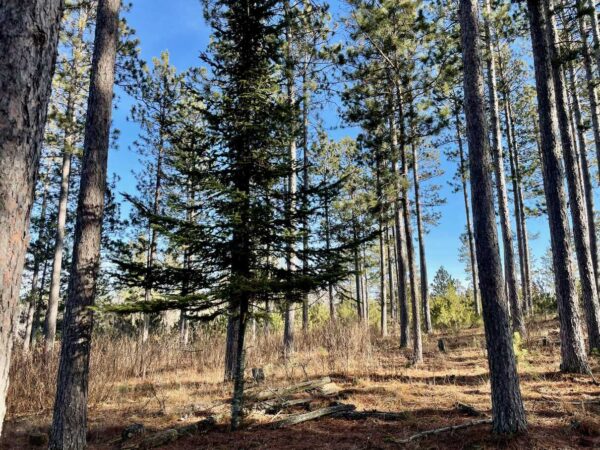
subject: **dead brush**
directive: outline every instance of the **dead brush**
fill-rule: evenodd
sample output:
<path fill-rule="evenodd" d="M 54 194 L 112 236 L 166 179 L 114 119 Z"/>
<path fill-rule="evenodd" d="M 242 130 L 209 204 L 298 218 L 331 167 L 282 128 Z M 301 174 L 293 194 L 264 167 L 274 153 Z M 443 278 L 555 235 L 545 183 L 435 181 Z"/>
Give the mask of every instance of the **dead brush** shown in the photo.
<path fill-rule="evenodd" d="M 135 337 L 112 334 L 95 335 L 92 347 L 89 393 L 90 406 L 95 407 L 117 399 L 125 392 L 136 391 L 135 386 L 146 383 L 154 383 L 159 386 L 169 379 L 178 380 L 177 372 L 216 385 L 221 384 L 224 363 L 225 341 L 224 334 L 211 329 L 196 332 L 191 344 L 185 347 L 180 344 L 177 333 L 164 333 L 152 336 L 145 344 Z M 293 359 L 287 361 L 282 358 L 283 342 L 281 334 L 276 332 L 258 333 L 254 339 L 249 336 L 247 351 L 247 368 L 260 367 L 264 369 L 268 379 L 303 379 L 335 373 L 350 375 L 366 373 L 378 364 L 374 351 L 374 342 L 368 330 L 361 323 L 344 323 L 340 321 L 311 329 L 307 333 L 297 332 Z M 46 354 L 41 344 L 29 352 L 15 347 L 11 369 L 11 382 L 8 396 L 9 414 L 13 416 L 41 414 L 49 412 L 53 405 L 59 356 L 58 348 L 52 353 Z"/>

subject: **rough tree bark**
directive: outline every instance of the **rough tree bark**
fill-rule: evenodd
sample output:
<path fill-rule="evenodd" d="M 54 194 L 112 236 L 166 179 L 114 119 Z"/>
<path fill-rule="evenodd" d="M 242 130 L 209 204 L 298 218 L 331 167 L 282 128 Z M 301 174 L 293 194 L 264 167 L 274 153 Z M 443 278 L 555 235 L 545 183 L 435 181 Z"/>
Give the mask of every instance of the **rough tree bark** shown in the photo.
<path fill-rule="evenodd" d="M 504 265 L 508 295 L 513 331 L 518 332 L 523 336 L 526 330 L 521 303 L 519 302 L 512 233 L 505 179 L 501 129 L 499 113 L 496 72 L 496 65 L 492 42 L 492 32 L 490 22 L 491 9 L 489 0 L 484 0 L 485 11 L 484 18 L 484 32 L 487 55 L 486 61 L 487 69 L 487 81 L 491 127 L 492 145 L 499 214 L 503 241 Z"/>
<path fill-rule="evenodd" d="M 572 62 L 570 62 L 568 67 L 569 79 L 569 88 L 573 101 L 572 111 L 574 116 L 578 142 L 578 158 L 581 171 L 583 185 L 585 197 L 588 226 L 590 241 L 590 248 L 596 281 L 596 287 L 600 286 L 600 277 L 598 254 L 598 243 L 594 217 L 595 219 L 594 194 L 592 180 L 588 159 L 585 135 L 585 127 L 581 110 L 581 105 L 576 83 L 576 77 Z"/>
<path fill-rule="evenodd" d="M 64 3 L 60 0 L 49 0 L 42 2 L 24 2 L 20 0 L 3 0 L 0 4 L 0 64 L 0 159 L 0 435 L 6 410 L 5 400 L 8 387 L 8 375 L 14 334 L 16 330 L 15 311 L 18 299 L 24 260 L 29 238 L 28 230 L 34 189 L 39 165 L 39 159 L 53 72 L 55 63 L 59 24 Z"/>
<path fill-rule="evenodd" d="M 87 401 L 90 351 L 93 323 L 93 313 L 90 308 L 94 303 L 99 262 L 109 142 L 116 57 L 118 37 L 120 0 L 98 0 L 96 26 L 85 132 L 83 161 L 74 237 L 73 258 L 64 318 L 60 363 L 57 381 L 57 388 L 49 449 L 56 450 L 82 449 L 86 447 Z"/>
<path fill-rule="evenodd" d="M 590 349 L 600 348 L 600 311 L 594 266 L 590 246 L 590 233 L 580 173 L 579 161 L 570 127 L 571 123 L 569 115 L 565 82 L 561 65 L 555 21 L 551 9 L 553 1 L 549 0 L 547 5 L 544 9 L 548 36 L 548 46 L 554 84 L 559 131 L 562 146 L 569 197 L 574 239 L 583 298 Z"/>
<path fill-rule="evenodd" d="M 515 358 L 513 350 L 508 311 L 505 296 L 495 219 L 493 192 L 491 176 L 492 170 L 491 154 L 487 138 L 488 134 L 484 102 L 482 64 L 479 46 L 478 6 L 474 0 L 460 0 L 459 11 L 464 72 L 464 105 L 467 124 L 473 211 L 481 292 L 492 396 L 492 425 L 495 432 L 504 434 L 524 431 L 527 425 L 520 390 Z"/>
<path fill-rule="evenodd" d="M 534 61 L 538 107 L 538 113 L 540 132 L 540 144 L 543 176 L 550 231 L 556 292 L 560 326 L 561 346 L 561 370 L 566 372 L 587 373 L 589 369 L 585 353 L 580 320 L 576 286 L 572 270 L 572 256 L 570 242 L 570 233 L 567 215 L 567 208 L 563 183 L 564 175 L 561 159 L 561 151 L 557 141 L 557 121 L 554 106 L 556 102 L 552 76 L 551 57 L 549 52 L 542 0 L 527 0 Z"/>

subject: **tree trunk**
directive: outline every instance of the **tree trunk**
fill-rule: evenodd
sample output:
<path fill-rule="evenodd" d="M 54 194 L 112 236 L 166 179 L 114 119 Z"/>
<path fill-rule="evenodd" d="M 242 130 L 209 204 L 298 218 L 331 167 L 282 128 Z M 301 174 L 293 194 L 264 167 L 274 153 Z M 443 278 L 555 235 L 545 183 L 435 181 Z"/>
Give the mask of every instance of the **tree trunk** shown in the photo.
<path fill-rule="evenodd" d="M 417 290 L 415 258 L 412 234 L 412 226 L 410 218 L 410 202 L 408 196 L 408 190 L 403 183 L 401 203 L 404 223 L 404 230 L 406 237 L 407 258 L 411 296 L 412 316 L 413 359 L 413 363 L 417 364 L 423 361 L 423 355 L 421 331 L 420 306 Z M 399 111 L 400 136 L 401 136 L 399 148 L 402 165 L 402 176 L 404 180 L 408 181 L 408 166 L 406 154 L 406 146 L 404 128 L 403 108 L 402 99 L 398 96 L 397 98 Z"/>
<path fill-rule="evenodd" d="M 309 176 L 309 145 L 308 132 L 309 124 L 310 92 L 306 72 L 303 74 L 302 91 L 302 139 L 303 155 L 302 178 L 302 263 L 303 274 L 307 276 L 309 267 L 308 251 L 310 228 L 308 224 L 309 197 L 308 193 L 310 185 Z M 302 295 L 303 315 L 303 325 L 304 331 L 308 331 L 308 320 L 309 312 L 308 293 L 304 292 Z M 330 319 L 335 320 L 335 311 L 333 305 L 333 286 L 329 283 L 328 291 L 330 306 Z"/>
<path fill-rule="evenodd" d="M 331 247 L 330 226 L 330 201 L 328 192 L 326 191 L 324 201 L 325 225 L 325 239 L 326 251 L 329 252 Z M 329 281 L 328 286 L 328 298 L 330 318 L 331 320 L 335 320 L 335 309 L 334 304 L 333 285 Z M 326 172 L 326 178 L 328 178 L 328 174 Z"/>
<path fill-rule="evenodd" d="M 390 312 L 392 321 L 397 320 L 397 304 L 395 300 L 395 293 L 394 278 L 393 274 L 394 270 L 394 258 L 392 248 L 392 242 L 390 238 L 390 228 L 389 224 L 386 224 L 385 233 L 385 243 L 387 255 L 387 263 L 388 285 Z"/>
<path fill-rule="evenodd" d="M 495 59 L 492 42 L 492 33 L 489 18 L 491 11 L 489 0 L 485 0 L 484 29 L 485 43 L 488 55 L 486 59 L 487 69 L 487 78 L 490 112 L 492 146 L 500 222 L 502 233 L 506 284 L 512 322 L 512 329 L 524 336 L 526 331 L 522 308 L 518 294 L 513 242 L 504 170 L 504 162 L 498 102 Z"/>
<path fill-rule="evenodd" d="M 526 233 L 524 204 L 523 200 L 516 139 L 514 133 L 514 126 L 510 102 L 509 88 L 504 74 L 502 59 L 499 59 L 499 74 L 505 89 L 502 90 L 505 121 L 506 138 L 508 149 L 512 183 L 513 187 L 513 195 L 518 247 L 520 272 L 521 277 L 522 305 L 525 313 L 531 313 L 531 291 L 530 286 L 528 252 L 525 247 L 526 237 Z"/>
<path fill-rule="evenodd" d="M 591 175 L 587 155 L 587 151 L 585 137 L 585 126 L 584 126 L 579 97 L 577 90 L 575 71 L 571 62 L 568 68 L 570 89 L 573 101 L 573 112 L 576 125 L 577 135 L 579 145 L 578 154 L 579 165 L 581 170 L 586 206 L 587 218 L 590 241 L 590 248 L 594 270 L 597 289 L 600 285 L 600 274 L 598 256 L 598 245 L 595 221 L 594 194 Z"/>
<path fill-rule="evenodd" d="M 588 36 L 585 17 L 581 14 L 578 21 L 579 24 L 580 38 L 582 42 L 582 56 L 586 77 L 586 85 L 588 96 L 589 106 L 597 160 L 600 161 L 600 123 L 598 107 L 598 98 L 596 92 L 596 88 L 592 58 L 590 54 L 588 43 Z M 579 3 L 577 8 L 581 8 L 581 4 Z M 600 178 L 600 171 L 598 175 Z"/>
<path fill-rule="evenodd" d="M 67 102 L 67 108 L 66 112 L 67 124 L 65 131 L 63 147 L 63 156 L 61 172 L 61 181 L 58 208 L 58 215 L 53 259 L 50 286 L 50 290 L 45 325 L 45 351 L 49 352 L 53 350 L 55 341 L 60 294 L 62 265 L 68 204 L 68 203 L 72 155 L 75 138 L 72 128 L 74 120 L 74 101 L 73 97 L 70 93 Z"/>
<path fill-rule="evenodd" d="M 394 191 L 395 195 L 393 207 L 395 234 L 396 255 L 398 287 L 398 294 L 400 325 L 400 348 L 407 348 L 409 343 L 410 329 L 407 292 L 407 283 L 406 256 L 403 243 L 406 240 L 401 212 L 401 182 L 399 178 L 398 159 L 399 155 L 398 148 L 398 132 L 396 122 L 396 117 L 394 111 L 394 91 L 392 90 L 390 97 L 389 116 L 391 159 L 390 164 L 393 178 L 395 181 Z"/>
<path fill-rule="evenodd" d="M 505 295 L 495 218 L 492 182 L 492 156 L 490 151 L 484 101 L 482 65 L 479 43 L 478 5 L 472 0 L 460 0 L 459 11 L 464 72 L 464 102 L 469 150 L 472 201 L 475 230 L 480 283 L 492 397 L 492 405 L 493 429 L 496 433 L 509 434 L 526 430 L 527 426 L 511 338 L 510 323 Z"/>
<path fill-rule="evenodd" d="M 384 223 L 385 208 L 384 203 L 381 176 L 382 167 L 381 160 L 381 152 L 377 156 L 377 200 L 379 204 L 378 231 L 379 247 L 379 267 L 380 289 L 380 326 L 381 334 L 384 338 L 388 334 L 387 325 L 386 283 L 386 254 L 385 250 Z"/>
<path fill-rule="evenodd" d="M 554 109 L 556 102 L 552 77 L 551 57 L 549 52 L 545 27 L 542 0 L 527 0 L 535 70 L 541 145 L 541 158 L 553 257 L 553 264 L 560 326 L 561 344 L 561 370 L 566 372 L 587 373 L 589 369 L 584 349 L 575 281 L 572 271 L 572 258 L 570 242 L 570 233 L 567 216 L 567 208 L 563 183 L 564 175 L 561 159 L 561 152 L 557 140 L 557 132 L 556 113 Z"/>
<path fill-rule="evenodd" d="M 39 254 L 40 248 L 35 251 L 33 272 L 30 292 L 28 300 L 28 308 L 26 326 L 23 345 L 23 349 L 27 351 L 31 350 L 33 343 L 33 337 L 35 332 L 34 328 L 36 316 L 36 311 L 38 304 L 38 299 L 40 288 L 38 288 L 38 282 L 40 267 L 40 256 Z M 48 194 L 48 174 L 46 174 L 44 184 L 40 214 L 40 224 L 46 224 L 46 217 Z M 44 264 L 42 283 L 42 289 L 45 276 L 45 266 Z M 40 239 L 38 236 L 38 246 L 40 243 Z"/>
<path fill-rule="evenodd" d="M 554 84 L 558 122 L 568 187 L 572 224 L 585 312 L 590 350 L 596 348 L 600 348 L 600 311 L 594 267 L 590 246 L 590 231 L 588 227 L 587 209 L 585 202 L 581 180 L 578 156 L 573 144 L 573 138 L 570 131 L 570 123 L 567 105 L 567 96 L 563 73 L 559 59 L 558 39 L 553 16 L 550 10 L 552 4 L 551 0 L 549 5 L 544 8 L 547 27 L 550 59 L 552 63 L 552 76 Z"/>
<path fill-rule="evenodd" d="M 296 163 L 297 153 L 295 114 L 293 114 L 288 146 L 289 168 L 290 172 L 288 177 L 286 215 L 287 226 L 289 234 L 286 253 L 286 264 L 288 272 L 293 272 L 296 268 L 296 258 L 294 246 L 295 232 L 295 225 L 294 216 L 296 212 L 297 180 L 297 167 Z M 291 292 L 286 292 L 285 297 L 284 326 L 284 357 L 288 357 L 294 352 L 294 334 L 295 306 L 294 307 L 295 295 Z M 287 43 L 286 52 L 287 103 L 290 110 L 295 111 L 296 97 L 296 93 L 294 81 L 294 64 L 292 60 L 290 47 L 293 38 L 289 25 L 286 29 L 286 39 Z M 286 1 L 284 6 L 285 14 L 288 15 L 290 7 L 288 2 Z"/>
<path fill-rule="evenodd" d="M 590 18 L 591 24 L 590 29 L 591 27 L 592 32 L 594 47 L 594 57 L 595 55 L 597 69 L 600 76 L 600 36 L 598 20 L 595 2 L 592 0 L 586 0 L 586 6 L 587 12 Z"/>
<path fill-rule="evenodd" d="M 463 142 L 460 126 L 460 119 L 458 109 L 458 107 L 455 112 L 455 123 L 458 146 L 461 180 L 464 204 L 466 217 L 469 248 L 469 253 L 471 265 L 471 273 L 473 281 L 474 303 L 475 312 L 479 316 L 481 316 L 481 304 L 479 298 L 479 285 L 478 270 L 475 249 L 475 244 L 473 231 L 471 223 L 471 214 L 468 196 L 467 179 L 467 168 L 464 157 Z"/>
<path fill-rule="evenodd" d="M 421 299 L 425 321 L 425 329 L 426 333 L 432 332 L 432 327 L 429 302 L 427 265 L 426 258 L 425 245 L 423 227 L 421 214 L 419 177 L 418 162 L 418 153 L 415 144 L 412 144 L 413 168 L 413 175 L 415 202 L 417 225 L 417 230 L 419 249 L 420 277 L 420 287 Z"/>
<path fill-rule="evenodd" d="M 224 378 L 224 382 L 233 381 L 235 376 L 237 348 L 239 329 L 239 322 L 238 318 L 239 314 L 238 310 L 232 305 L 232 309 L 229 313 L 227 326 L 225 359 Z"/>
<path fill-rule="evenodd" d="M 8 377 L 13 339 L 16 328 L 15 315 L 26 251 L 28 246 L 30 214 L 37 173 L 56 54 L 59 25 L 62 12 L 62 0 L 48 0 L 44 2 L 24 2 L 20 0 L 4 0 L 0 5 L 0 52 L 3 56 L 0 60 L 0 149 L 0 436 L 6 409 L 5 399 L 8 387 Z"/>
<path fill-rule="evenodd" d="M 57 388 L 49 449 L 81 449 L 86 447 L 87 400 L 90 350 L 93 324 L 93 313 L 90 308 L 94 303 L 100 256 L 101 233 L 106 187 L 106 178 L 116 56 L 118 40 L 120 0 L 99 0 L 98 5 L 86 124 L 80 188 L 74 237 L 73 258 L 63 324 L 60 364 L 57 379 Z"/>

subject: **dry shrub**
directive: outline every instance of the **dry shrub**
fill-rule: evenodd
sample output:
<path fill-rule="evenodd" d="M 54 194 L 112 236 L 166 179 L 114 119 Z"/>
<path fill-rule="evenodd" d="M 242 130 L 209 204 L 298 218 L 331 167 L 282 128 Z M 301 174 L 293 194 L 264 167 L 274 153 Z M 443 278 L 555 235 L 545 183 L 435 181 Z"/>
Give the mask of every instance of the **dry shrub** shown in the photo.
<path fill-rule="evenodd" d="M 92 346 L 89 392 L 89 402 L 92 407 L 117 399 L 126 391 L 134 391 L 144 395 L 150 387 L 166 384 L 167 380 L 179 380 L 178 373 L 190 373 L 195 382 L 221 383 L 224 363 L 225 337 L 223 333 L 210 329 L 201 328 L 194 334 L 193 343 L 182 347 L 175 332 L 152 336 L 145 344 L 136 338 L 130 336 L 103 334 L 95 336 Z M 372 338 L 364 324 L 340 321 L 313 328 L 306 334 L 297 329 L 294 356 L 287 360 L 283 359 L 283 339 L 281 333 L 249 333 L 247 340 L 247 368 L 263 367 L 268 377 L 272 379 L 284 378 L 289 379 L 310 377 L 336 373 L 357 375 L 367 373 L 375 363 Z M 54 402 L 58 352 L 44 354 L 43 345 L 38 345 L 32 352 L 26 352 L 19 348 L 15 348 L 11 370 L 11 381 L 8 398 L 10 416 L 16 416 L 46 413 L 50 411 Z"/>

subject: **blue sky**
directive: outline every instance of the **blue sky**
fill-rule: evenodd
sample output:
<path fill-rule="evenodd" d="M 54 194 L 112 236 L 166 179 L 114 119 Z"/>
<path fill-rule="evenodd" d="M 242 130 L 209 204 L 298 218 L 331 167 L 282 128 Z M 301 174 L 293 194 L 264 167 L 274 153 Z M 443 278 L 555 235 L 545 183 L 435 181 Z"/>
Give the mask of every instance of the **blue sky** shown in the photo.
<path fill-rule="evenodd" d="M 138 0 L 127 15 L 128 22 L 136 31 L 141 43 L 141 56 L 148 62 L 165 50 L 169 50 L 171 63 L 180 71 L 199 64 L 199 55 L 209 42 L 210 30 L 204 22 L 200 0 Z M 438 183 L 443 185 L 442 195 L 446 198 L 446 204 L 440 208 L 442 216 L 439 226 L 431 230 L 426 239 L 429 276 L 431 280 L 439 266 L 443 265 L 452 275 L 460 279 L 464 279 L 464 267 L 458 259 L 459 235 L 465 230 L 465 215 L 461 193 L 453 193 L 447 182 L 451 179 L 455 171 L 455 163 L 443 160 L 442 166 L 446 173 Z M 135 180 L 131 172 L 138 166 L 138 155 L 130 148 L 138 133 L 138 127 L 127 120 L 132 101 L 124 94 L 117 90 L 120 100 L 113 116 L 114 127 L 121 131 L 118 143 L 118 149 L 112 151 L 109 158 L 109 173 L 116 173 L 121 179 L 118 186 L 119 192 L 135 192 Z M 539 237 L 530 241 L 533 257 L 538 260 L 548 247 L 548 225 L 545 217 L 528 220 L 530 235 Z M 335 105 L 331 104 L 323 114 L 327 126 L 337 129 L 331 134 L 335 138 L 355 135 L 355 129 L 339 129 L 340 121 Z M 340 10 L 339 1 L 332 1 L 332 11 L 335 16 Z"/>

